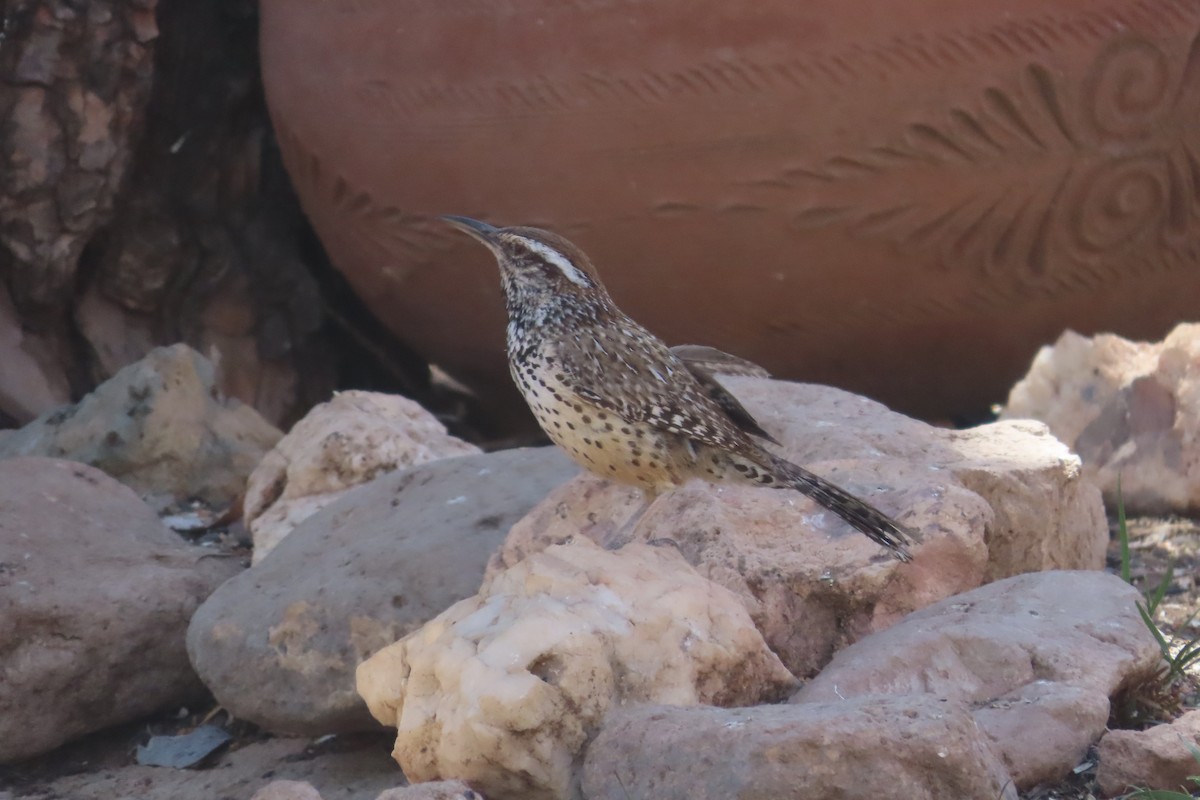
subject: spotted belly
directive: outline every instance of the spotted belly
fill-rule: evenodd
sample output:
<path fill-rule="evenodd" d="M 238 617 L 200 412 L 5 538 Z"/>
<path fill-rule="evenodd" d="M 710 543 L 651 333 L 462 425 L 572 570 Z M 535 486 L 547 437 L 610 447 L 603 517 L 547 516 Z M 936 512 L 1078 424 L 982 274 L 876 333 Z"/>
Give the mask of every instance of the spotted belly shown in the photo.
<path fill-rule="evenodd" d="M 539 424 L 553 442 L 560 447 L 585 469 L 619 483 L 638 486 L 653 494 L 681 485 L 692 475 L 696 452 L 678 437 L 657 431 L 647 425 L 631 423 L 580 398 L 550 376 L 535 374 L 513 376 Z"/>

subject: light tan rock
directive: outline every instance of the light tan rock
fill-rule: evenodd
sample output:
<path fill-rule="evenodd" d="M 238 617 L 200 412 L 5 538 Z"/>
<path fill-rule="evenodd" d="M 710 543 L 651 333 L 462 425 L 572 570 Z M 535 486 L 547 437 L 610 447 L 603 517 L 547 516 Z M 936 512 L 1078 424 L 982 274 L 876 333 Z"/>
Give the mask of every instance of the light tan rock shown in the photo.
<path fill-rule="evenodd" d="M 1180 324 L 1160 343 L 1132 342 L 1106 333 L 1090 339 L 1068 331 L 1052 346 L 1042 348 L 1025 377 L 1013 387 L 1002 415 L 1006 418 L 1033 418 L 1044 422 L 1081 457 L 1086 475 L 1100 486 L 1111 504 L 1116 501 L 1118 477 L 1127 508 L 1144 513 L 1188 512 L 1200 508 L 1200 324 Z"/>
<path fill-rule="evenodd" d="M 460 781 L 437 781 L 390 789 L 379 794 L 375 800 L 486 800 L 483 796 Z"/>
<path fill-rule="evenodd" d="M 1101 790 L 1107 796 L 1114 796 L 1136 788 L 1156 789 L 1195 793 L 1199 784 L 1190 777 L 1200 775 L 1200 762 L 1194 752 L 1200 745 L 1200 710 L 1193 710 L 1170 723 L 1160 725 L 1141 731 L 1115 730 L 1108 732 L 1099 742 L 1097 780 Z"/>
<path fill-rule="evenodd" d="M 349 391 L 336 394 L 331 400 L 315 407 L 266 455 L 248 479 L 244 515 L 254 538 L 254 563 L 260 561 L 295 526 L 354 487 L 385 473 L 448 457 L 480 453 L 478 448 L 449 435 L 438 420 L 414 401 L 400 396 L 361 391 Z"/>
<path fill-rule="evenodd" d="M 121 370 L 78 403 L 49 412 L 0 441 L 0 458 L 22 455 L 40 455 L 79 461 L 96 467 L 137 491 L 151 506 L 159 510 L 195 497 L 220 510 L 229 506 L 243 493 L 247 476 L 282 434 L 249 406 L 218 396 L 212 363 L 183 344 L 155 349 L 142 360 Z"/>
<path fill-rule="evenodd" d="M 1137 590 L 1106 572 L 1055 572 L 1015 576 L 948 599 L 912 614 L 888 630 L 866 638 L 840 652 L 825 669 L 792 698 L 793 703 L 822 703 L 870 696 L 924 694 L 960 701 L 974 707 L 980 728 L 989 735 L 1019 787 L 1026 788 L 1040 782 L 1061 780 L 1104 730 L 1109 710 L 1108 699 L 1121 687 L 1154 671 L 1162 658 L 1156 642 L 1136 610 Z"/>
<path fill-rule="evenodd" d="M 1058 437 L 1069 444 L 1073 443 L 1106 403 L 1134 379 L 1153 371 L 1158 360 L 1157 348 L 1150 343 L 1131 341 L 1112 334 L 1102 334 L 1088 338 L 1068 329 L 1053 345 L 1043 346 L 1035 357 L 1028 372 L 1011 390 L 1002 414 L 1003 418 L 1033 418 L 1045 422 Z"/>
<path fill-rule="evenodd" d="M 1100 568 L 1109 534 L 1098 491 L 1081 479 L 1078 460 L 1038 422 L 1005 422 L 962 432 L 934 428 L 890 411 L 875 402 L 831 388 L 750 378 L 722 379 L 782 446 L 783 455 L 843 484 L 916 530 L 922 537 L 912 564 L 902 565 L 832 514 L 796 492 L 694 483 L 660 498 L 635 528 L 625 523 L 641 502 L 636 492 L 586 475 L 557 491 L 515 526 L 488 569 L 497 571 L 550 544 L 580 534 L 613 549 L 633 540 L 672 539 L 697 570 L 740 595 L 769 644 L 795 675 L 812 676 L 844 644 L 892 624 L 908 612 L 1006 575 L 1052 568 Z"/>
<path fill-rule="evenodd" d="M 203 688 L 188 663 L 183 637 L 191 614 L 213 589 L 242 568 L 239 562 L 186 544 L 166 528 L 134 492 L 94 468 L 74 462 L 30 457 L 0 460 L 0 762 L 14 761 L 45 752 L 75 737 L 202 697 Z"/>
<path fill-rule="evenodd" d="M 275 780 L 255 792 L 250 800 L 322 800 L 320 793 L 310 784 L 304 781 L 286 780 Z"/>
<path fill-rule="evenodd" d="M 1049 570 L 1095 570 L 1103 567 L 1109 536 L 1103 501 L 1098 489 L 1083 476 L 1078 458 L 1040 422 L 1014 419 L 961 431 L 939 430 L 937 435 L 949 449 L 943 464 L 965 488 L 985 499 L 994 514 L 986 533 L 989 558 L 984 581 L 992 581 L 1019 574 Z"/>
<path fill-rule="evenodd" d="M 275 732 L 321 734 L 337 731 L 378 729 L 355 690 L 354 671 L 359 662 L 412 631 L 478 589 L 486 562 L 513 522 L 554 487 L 577 472 L 567 457 L 553 448 L 535 448 L 444 459 L 386 475 L 351 490 L 299 526 L 268 557 L 223 586 L 195 613 L 188 631 L 188 649 L 198 673 L 229 712 Z"/>
<path fill-rule="evenodd" d="M 736 709 L 644 706 L 612 712 L 588 750 L 583 772 L 583 796 L 589 800 L 627 800 L 632 797 L 660 800 L 728 800 L 732 798 L 837 798 L 841 800 L 877 800 L 884 797 L 917 800 L 1016 800 L 1017 794 L 1001 762 L 963 704 L 923 695 L 902 697 L 866 697 L 843 701 L 797 706 L 764 706 Z"/>
<path fill-rule="evenodd" d="M 609 709 L 630 703 L 742 705 L 780 697 L 795 681 L 765 645 L 736 596 L 693 571 L 671 546 L 631 545 L 613 554 L 583 540 L 551 547 L 488 579 L 475 597 L 460 602 L 405 639 L 381 651 L 358 668 L 358 689 L 378 721 L 398 728 L 394 756 L 411 780 L 458 777 L 494 800 L 538 800 L 578 797 L 576 772 L 583 747 Z"/>

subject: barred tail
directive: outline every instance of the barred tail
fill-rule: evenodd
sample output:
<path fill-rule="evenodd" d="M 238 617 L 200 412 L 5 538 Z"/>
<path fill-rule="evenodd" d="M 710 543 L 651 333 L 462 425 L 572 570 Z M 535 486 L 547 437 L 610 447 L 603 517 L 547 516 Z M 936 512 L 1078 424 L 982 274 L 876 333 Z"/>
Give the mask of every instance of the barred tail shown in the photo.
<path fill-rule="evenodd" d="M 764 451 L 771 463 L 762 465 L 772 468 L 778 481 L 777 486 L 793 488 L 816 501 L 877 543 L 889 549 L 895 557 L 904 562 L 910 561 L 911 557 L 905 545 L 910 544 L 913 538 L 911 532 L 901 524 L 872 506 L 836 485 L 790 462 Z"/>

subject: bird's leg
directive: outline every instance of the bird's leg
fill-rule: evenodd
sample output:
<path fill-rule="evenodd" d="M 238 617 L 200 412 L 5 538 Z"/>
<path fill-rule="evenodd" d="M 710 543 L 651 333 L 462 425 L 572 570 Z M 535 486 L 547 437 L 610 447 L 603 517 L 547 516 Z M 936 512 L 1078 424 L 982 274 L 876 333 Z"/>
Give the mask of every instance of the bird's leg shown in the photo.
<path fill-rule="evenodd" d="M 631 541 L 637 525 L 658 499 L 660 493 L 651 489 L 642 489 L 642 502 L 627 519 L 613 539 L 620 547 Z"/>
<path fill-rule="evenodd" d="M 662 497 L 657 491 L 645 490 L 643 503 L 629 519 L 626 524 L 626 529 L 622 532 L 627 534 L 629 539 L 631 539 L 636 526 L 649 512 L 652 506 Z M 668 545 L 680 549 L 679 543 L 670 537 L 647 538 L 646 543 L 652 546 L 658 547 Z"/>

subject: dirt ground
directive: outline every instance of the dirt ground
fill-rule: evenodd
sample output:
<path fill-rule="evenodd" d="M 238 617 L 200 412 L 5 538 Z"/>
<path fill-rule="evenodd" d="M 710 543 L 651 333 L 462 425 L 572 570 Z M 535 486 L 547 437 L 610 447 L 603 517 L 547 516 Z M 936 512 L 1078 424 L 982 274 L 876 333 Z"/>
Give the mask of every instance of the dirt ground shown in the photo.
<path fill-rule="evenodd" d="M 135 748 L 154 734 L 182 733 L 199 722 L 198 715 L 180 719 L 146 721 L 99 732 L 34 760 L 0 770 L 0 799 L 60 800 L 248 800 L 259 788 L 276 779 L 307 781 L 317 788 L 324 800 L 372 800 L 384 790 L 405 784 L 404 776 L 390 755 L 393 737 L 381 728 L 379 735 L 359 734 L 325 738 L 317 740 L 268 736 L 247 725 L 233 723 L 234 740 L 199 769 L 181 769 L 141 766 L 135 762 Z"/>
<path fill-rule="evenodd" d="M 0 768 L 0 800 L 125 800 L 247 800 L 263 785 L 278 778 L 312 782 L 325 800 L 372 800 L 380 791 L 404 784 L 404 777 L 390 756 L 392 739 L 388 732 L 308 739 L 273 737 L 239 721 L 227 726 L 235 738 L 198 769 L 188 770 L 140 766 L 135 761 L 136 748 L 151 736 L 184 733 L 200 723 L 212 706 L 191 713 L 146 720 L 102 731 L 33 760 Z M 1131 581 L 1144 592 L 1153 591 L 1170 568 L 1173 575 L 1156 618 L 1162 631 L 1182 641 L 1200 636 L 1200 620 L 1192 618 L 1200 608 L 1200 521 L 1139 517 L 1129 521 Z M 1057 786 L 1038 788 L 1022 795 L 1022 800 L 1087 800 L 1100 797 L 1095 785 L 1095 755 L 1093 751 L 1068 780 Z M 1200 706 L 1200 670 L 1193 669 L 1189 683 L 1177 694 L 1184 708 Z M 1121 556 L 1115 533 L 1108 553 L 1108 569 L 1119 573 Z"/>

